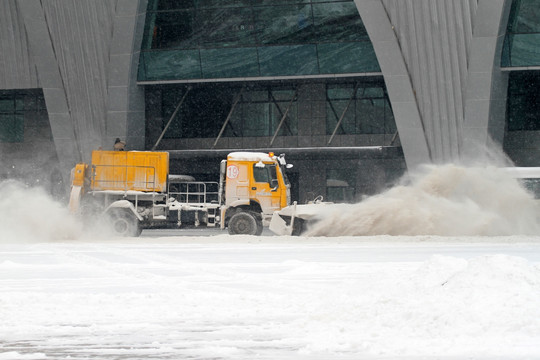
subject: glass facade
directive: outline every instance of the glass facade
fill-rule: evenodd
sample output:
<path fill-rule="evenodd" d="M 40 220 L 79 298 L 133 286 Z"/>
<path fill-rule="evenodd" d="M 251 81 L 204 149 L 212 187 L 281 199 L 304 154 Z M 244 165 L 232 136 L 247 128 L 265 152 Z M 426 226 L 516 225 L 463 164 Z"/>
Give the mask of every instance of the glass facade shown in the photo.
<path fill-rule="evenodd" d="M 246 136 L 254 137 L 259 136 L 273 136 L 281 122 L 282 124 L 277 135 L 282 136 L 292 136 L 297 135 L 298 117 L 296 95 L 295 91 L 292 86 L 288 87 L 274 87 L 268 86 L 260 89 L 256 89 L 243 93 L 239 102 L 232 116 L 224 135 L 229 137 Z"/>
<path fill-rule="evenodd" d="M 514 0 L 512 6 L 505 39 L 501 64 L 504 67 L 540 66 L 540 0 Z"/>
<path fill-rule="evenodd" d="M 385 86 L 381 83 L 366 83 L 358 85 L 352 83 L 338 84 L 327 85 L 326 118 L 326 130 L 328 135 L 333 134 L 335 130 L 337 135 L 370 134 L 393 134 L 397 132 L 395 121 Z"/>
<path fill-rule="evenodd" d="M 315 89 L 321 89 L 320 93 L 315 94 L 316 100 L 307 99 L 305 93 L 303 102 L 299 100 L 299 88 L 306 83 L 284 82 L 259 82 L 246 85 L 238 84 L 200 84 L 192 87 L 164 135 L 164 139 L 209 138 L 216 138 L 226 122 L 222 135 L 229 138 L 248 137 L 298 136 L 300 118 L 304 121 L 316 121 L 301 115 L 299 109 L 317 107 L 322 103 L 322 114 L 316 113 L 323 126 L 320 135 L 332 135 L 336 129 L 335 135 L 356 135 L 395 134 L 397 130 L 391 106 L 382 79 L 372 78 L 360 80 L 343 80 L 339 82 L 326 83 L 321 87 L 316 84 Z M 147 114 L 158 114 L 150 116 L 159 124 L 157 131 L 162 132 L 188 88 L 182 85 L 159 85 L 147 87 Z"/>
<path fill-rule="evenodd" d="M 45 110 L 45 102 L 41 91 L 25 90 L 0 90 L 0 142 L 11 143 L 17 143 L 24 142 L 25 124 L 25 114 L 32 112 L 37 112 Z"/>
<path fill-rule="evenodd" d="M 516 71 L 510 73 L 508 90 L 507 111 L 507 131 L 540 130 L 540 71 Z"/>
<path fill-rule="evenodd" d="M 231 0 L 225 1 L 197 0 L 150 0 L 147 11 L 144 36 L 140 59 L 138 81 L 182 80 L 191 79 L 259 77 L 294 76 L 344 73 L 380 72 L 373 48 L 353 1 L 281 0 Z"/>
<path fill-rule="evenodd" d="M 356 172 L 357 168 L 339 169 L 328 168 L 330 169 L 326 169 L 326 201 L 341 203 L 350 203 L 355 201 Z"/>
<path fill-rule="evenodd" d="M 233 87 L 218 85 L 208 85 L 192 89 L 165 134 L 165 138 L 216 138 L 228 117 L 229 119 L 223 133 L 224 137 L 247 137 L 270 136 L 274 135 L 280 123 L 283 123 L 277 135 L 282 136 L 290 136 L 297 135 L 298 115 L 296 93 L 293 86 L 281 86 L 275 87 L 264 85 L 253 86 L 248 89 L 243 89 L 239 86 Z M 162 128 L 163 130 L 187 88 L 172 86 L 161 86 L 154 88 L 161 99 L 160 105 L 147 102 L 148 106 L 162 106 Z M 233 106 L 236 96 L 239 96 L 238 102 Z"/>

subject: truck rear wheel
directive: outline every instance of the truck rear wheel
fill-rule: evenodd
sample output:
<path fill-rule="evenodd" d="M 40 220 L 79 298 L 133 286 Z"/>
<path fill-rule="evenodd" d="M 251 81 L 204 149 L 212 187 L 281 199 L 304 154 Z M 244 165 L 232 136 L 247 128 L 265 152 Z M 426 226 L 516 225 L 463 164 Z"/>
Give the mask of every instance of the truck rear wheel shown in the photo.
<path fill-rule="evenodd" d="M 259 228 L 255 215 L 249 212 L 245 212 L 241 211 L 233 215 L 229 221 L 228 226 L 228 231 L 230 235 L 244 234 L 245 235 L 257 235 Z M 261 225 L 261 231 L 262 229 L 262 223 Z"/>
<path fill-rule="evenodd" d="M 109 212 L 109 221 L 112 230 L 114 234 L 118 236 L 131 237 L 138 237 L 141 233 L 142 229 L 138 220 L 135 215 L 125 210 L 113 210 Z"/>

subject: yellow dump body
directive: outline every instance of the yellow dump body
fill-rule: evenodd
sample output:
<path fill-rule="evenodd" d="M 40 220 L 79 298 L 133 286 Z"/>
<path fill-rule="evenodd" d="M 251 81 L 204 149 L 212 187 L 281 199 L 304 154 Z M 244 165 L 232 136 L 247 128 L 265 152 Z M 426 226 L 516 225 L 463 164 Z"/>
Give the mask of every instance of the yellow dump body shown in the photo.
<path fill-rule="evenodd" d="M 166 192 L 167 180 L 169 169 L 169 154 L 165 152 L 133 151 L 108 151 L 96 150 L 92 152 L 92 169 L 93 173 L 91 187 L 93 191 L 108 190 L 134 191 L 151 192 Z"/>

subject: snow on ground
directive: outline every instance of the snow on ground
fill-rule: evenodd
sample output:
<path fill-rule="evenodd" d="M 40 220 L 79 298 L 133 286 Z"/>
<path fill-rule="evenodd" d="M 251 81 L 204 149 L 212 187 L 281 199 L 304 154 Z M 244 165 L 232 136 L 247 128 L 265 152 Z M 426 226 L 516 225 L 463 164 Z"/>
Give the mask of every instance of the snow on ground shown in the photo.
<path fill-rule="evenodd" d="M 330 212 L 311 232 L 325 237 L 180 236 L 153 237 L 161 232 L 142 233 L 146 236 L 138 239 L 111 239 L 102 231 L 88 231 L 42 191 L 10 182 L 0 183 L 0 359 L 357 359 L 361 358 L 404 359 L 540 359 L 540 248 L 538 203 L 513 180 L 496 171 L 443 166 L 434 168 L 405 186 L 401 186 L 343 210 Z"/>
<path fill-rule="evenodd" d="M 0 249 L 0 359 L 273 359 L 446 358 L 451 359 L 540 358 L 540 243 L 538 237 L 412 237 L 398 236 L 318 238 L 260 237 L 203 236 L 178 236 L 154 238 L 33 242 L 2 242 Z"/>

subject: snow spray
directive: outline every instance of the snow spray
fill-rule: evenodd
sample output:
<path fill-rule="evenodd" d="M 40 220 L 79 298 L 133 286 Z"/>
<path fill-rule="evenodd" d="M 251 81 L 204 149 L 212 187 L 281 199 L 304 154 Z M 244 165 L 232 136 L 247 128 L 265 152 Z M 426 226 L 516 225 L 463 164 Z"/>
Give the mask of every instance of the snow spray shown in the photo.
<path fill-rule="evenodd" d="M 0 181 L 0 243 L 29 242 L 37 242 L 79 238 L 82 228 L 79 222 L 69 214 L 66 206 L 54 200 L 41 187 L 30 187 L 14 180 Z"/>
<path fill-rule="evenodd" d="M 306 236 L 405 235 L 472 236 L 523 235 L 540 234 L 540 205 L 536 199 L 521 186 L 519 182 L 502 169 L 495 167 L 465 167 L 454 165 L 430 165 L 422 168 L 417 174 L 411 175 L 409 183 L 396 186 L 381 194 L 370 197 L 357 204 L 338 204 L 324 207 L 317 221 L 307 229 Z"/>

